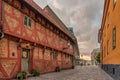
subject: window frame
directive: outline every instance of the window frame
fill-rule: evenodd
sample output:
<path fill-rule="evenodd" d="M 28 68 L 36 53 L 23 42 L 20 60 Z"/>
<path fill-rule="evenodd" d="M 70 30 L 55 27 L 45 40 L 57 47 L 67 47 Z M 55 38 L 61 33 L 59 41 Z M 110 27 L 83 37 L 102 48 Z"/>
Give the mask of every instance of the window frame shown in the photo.
<path fill-rule="evenodd" d="M 113 0 L 113 11 L 116 5 L 117 0 Z"/>
<path fill-rule="evenodd" d="M 24 15 L 24 21 L 23 19 L 24 26 L 31 27 L 32 27 L 32 19 L 26 15 Z M 25 20 L 26 17 L 26 22 Z"/>
<path fill-rule="evenodd" d="M 116 47 L 116 27 L 114 27 L 112 33 L 112 46 L 114 50 Z"/>
<path fill-rule="evenodd" d="M 52 52 L 52 60 L 57 60 L 57 52 L 53 51 L 55 52 Z"/>
<path fill-rule="evenodd" d="M 107 43 L 107 56 L 109 53 L 109 44 L 110 40 L 108 40 Z"/>
<path fill-rule="evenodd" d="M 59 37 L 60 44 L 61 43 L 63 42 L 63 38 L 61 37 Z"/>
<path fill-rule="evenodd" d="M 103 34 L 104 32 L 104 38 L 106 35 L 106 27 L 105 25 L 103 32 L 104 30 Z"/>
<path fill-rule="evenodd" d="M 110 13 L 108 13 L 108 28 L 110 24 Z"/>
<path fill-rule="evenodd" d="M 32 20 L 29 16 L 28 21 L 28 26 L 31 27 L 32 25 Z"/>
<path fill-rule="evenodd" d="M 23 19 L 24 26 L 28 26 L 28 16 L 24 15 L 24 21 Z"/>

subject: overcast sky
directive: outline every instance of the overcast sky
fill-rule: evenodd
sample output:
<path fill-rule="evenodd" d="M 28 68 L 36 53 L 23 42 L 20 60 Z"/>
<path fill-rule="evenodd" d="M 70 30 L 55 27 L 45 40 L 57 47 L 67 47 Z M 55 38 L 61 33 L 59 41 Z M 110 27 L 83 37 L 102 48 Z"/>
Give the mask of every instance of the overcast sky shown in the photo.
<path fill-rule="evenodd" d="M 33 0 L 43 8 L 47 5 L 49 5 L 52 9 L 64 23 L 67 27 L 73 27 L 74 31 L 75 34 L 78 40 L 79 50 L 80 48 L 80 53 L 91 53 L 91 52 L 94 48 L 98 48 L 99 46 L 97 38 L 98 40 L 98 30 L 101 26 L 102 16 L 103 12 L 104 0 Z"/>

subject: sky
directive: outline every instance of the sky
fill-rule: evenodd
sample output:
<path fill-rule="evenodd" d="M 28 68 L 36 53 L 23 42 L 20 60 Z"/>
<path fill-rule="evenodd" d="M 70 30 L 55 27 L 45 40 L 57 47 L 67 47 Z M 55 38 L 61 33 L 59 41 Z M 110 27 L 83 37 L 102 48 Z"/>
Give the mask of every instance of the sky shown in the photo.
<path fill-rule="evenodd" d="M 80 53 L 84 53 L 88 54 L 91 53 L 94 48 L 99 48 L 100 44 L 99 46 L 98 39 L 98 31 L 101 26 L 102 16 L 103 14 L 104 0 L 33 0 L 42 8 L 43 8 L 47 5 L 49 5 L 56 14 L 64 23 L 67 27 L 73 27 L 74 32 L 76 37 L 77 38 L 79 47 Z"/>

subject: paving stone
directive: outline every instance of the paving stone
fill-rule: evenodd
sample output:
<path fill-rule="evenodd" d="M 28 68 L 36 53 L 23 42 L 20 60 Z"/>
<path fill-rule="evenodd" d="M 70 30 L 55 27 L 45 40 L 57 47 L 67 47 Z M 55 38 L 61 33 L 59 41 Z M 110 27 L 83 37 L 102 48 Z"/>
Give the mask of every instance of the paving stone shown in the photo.
<path fill-rule="evenodd" d="M 39 77 L 33 77 L 26 79 L 29 80 L 113 80 L 111 77 L 98 66 L 78 66 L 74 69 L 62 70 L 61 72 L 57 72 L 40 75 Z"/>

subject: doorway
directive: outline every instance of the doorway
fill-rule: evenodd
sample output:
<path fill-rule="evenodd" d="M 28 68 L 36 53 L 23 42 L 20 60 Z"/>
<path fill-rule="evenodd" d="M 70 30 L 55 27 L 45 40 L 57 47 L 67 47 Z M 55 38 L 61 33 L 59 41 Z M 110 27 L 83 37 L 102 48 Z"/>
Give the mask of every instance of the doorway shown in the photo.
<path fill-rule="evenodd" d="M 22 49 L 22 53 L 21 66 L 21 70 L 26 72 L 29 73 L 30 69 L 30 50 L 28 49 Z"/>

